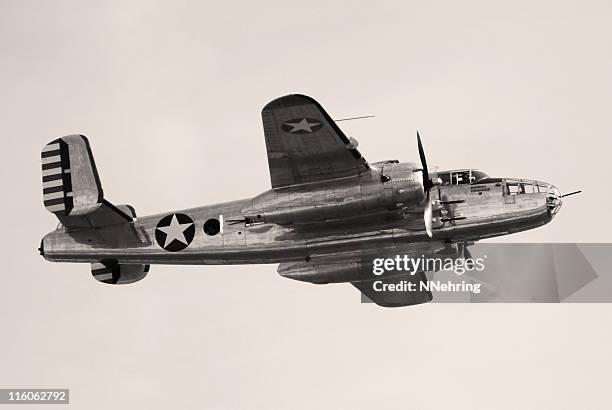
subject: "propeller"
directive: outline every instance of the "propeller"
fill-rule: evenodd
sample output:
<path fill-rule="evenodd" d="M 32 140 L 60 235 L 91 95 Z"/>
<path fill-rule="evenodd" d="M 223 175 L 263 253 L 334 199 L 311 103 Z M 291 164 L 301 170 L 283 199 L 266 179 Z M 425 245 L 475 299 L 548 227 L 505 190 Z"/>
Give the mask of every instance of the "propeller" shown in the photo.
<path fill-rule="evenodd" d="M 430 196 L 430 191 L 433 186 L 436 185 L 432 179 L 429 176 L 428 168 L 425 154 L 421 139 L 418 130 L 417 133 L 417 139 L 419 155 L 422 167 L 421 171 L 423 175 L 423 187 L 425 195 L 424 221 L 427 234 L 431 239 L 433 236 L 433 205 Z"/>

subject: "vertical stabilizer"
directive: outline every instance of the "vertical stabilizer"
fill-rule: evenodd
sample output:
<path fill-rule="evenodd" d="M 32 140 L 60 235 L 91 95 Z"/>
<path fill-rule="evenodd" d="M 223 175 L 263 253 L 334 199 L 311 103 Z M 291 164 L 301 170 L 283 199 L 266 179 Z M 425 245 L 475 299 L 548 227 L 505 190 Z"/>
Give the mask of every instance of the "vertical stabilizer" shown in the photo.
<path fill-rule="evenodd" d="M 41 155 L 42 164 L 43 198 L 44 204 L 47 209 L 58 216 L 83 215 L 90 213 L 99 208 L 103 200 L 103 192 L 89 143 L 86 137 L 82 135 L 71 135 L 56 139 L 43 147 Z"/>

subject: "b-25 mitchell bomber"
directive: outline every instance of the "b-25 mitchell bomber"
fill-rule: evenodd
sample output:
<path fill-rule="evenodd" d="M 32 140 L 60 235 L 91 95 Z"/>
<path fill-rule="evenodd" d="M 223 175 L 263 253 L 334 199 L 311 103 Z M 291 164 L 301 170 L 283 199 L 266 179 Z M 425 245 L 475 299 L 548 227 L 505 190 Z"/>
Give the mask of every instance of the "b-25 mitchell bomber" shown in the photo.
<path fill-rule="evenodd" d="M 417 257 L 450 253 L 457 257 L 469 256 L 468 245 L 479 240 L 535 228 L 550 222 L 561 206 L 563 197 L 555 186 L 541 181 L 509 178 L 494 178 L 474 168 L 430 173 L 420 137 L 417 132 L 420 165 L 392 160 L 368 163 L 357 148 L 357 140 L 347 137 L 317 101 L 305 95 L 288 95 L 271 101 L 261 110 L 272 188 L 252 198 L 139 217 L 131 205 L 114 205 L 105 199 L 89 143 L 84 135 L 72 135 L 58 138 L 45 145 L 42 151 L 43 195 L 45 207 L 59 219 L 61 225 L 42 239 L 39 251 L 48 261 L 89 263 L 94 278 L 103 283 L 124 285 L 145 278 L 151 264 L 262 264 L 279 263 L 278 271 L 283 277 L 319 284 L 349 282 L 380 306 L 405 306 L 431 301 L 430 291 L 405 292 L 391 297 L 380 295 L 372 288 L 373 280 L 398 281 L 392 272 L 379 277 L 372 276 L 373 259 L 401 253 Z M 418 272 L 412 279 L 423 280 L 423 272 Z"/>

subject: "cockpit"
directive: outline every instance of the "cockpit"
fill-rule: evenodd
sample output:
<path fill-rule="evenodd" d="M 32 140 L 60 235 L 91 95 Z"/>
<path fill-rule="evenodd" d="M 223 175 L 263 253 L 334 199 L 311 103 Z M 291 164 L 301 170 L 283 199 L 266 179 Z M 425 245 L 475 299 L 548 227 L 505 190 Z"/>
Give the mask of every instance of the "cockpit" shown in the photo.
<path fill-rule="evenodd" d="M 489 178 L 487 174 L 481 171 L 474 169 L 464 169 L 462 170 L 455 170 L 449 171 L 437 172 L 437 177 L 441 179 L 443 186 L 470 184 L 478 183 Z"/>
<path fill-rule="evenodd" d="M 467 184 L 503 183 L 504 189 L 504 195 L 511 195 L 535 193 L 546 193 L 556 196 L 560 195 L 556 187 L 548 183 L 533 180 L 509 178 L 492 178 L 484 172 L 474 169 L 462 169 L 458 170 L 445 171 L 436 173 L 437 177 L 442 181 L 441 186 L 451 186 Z"/>

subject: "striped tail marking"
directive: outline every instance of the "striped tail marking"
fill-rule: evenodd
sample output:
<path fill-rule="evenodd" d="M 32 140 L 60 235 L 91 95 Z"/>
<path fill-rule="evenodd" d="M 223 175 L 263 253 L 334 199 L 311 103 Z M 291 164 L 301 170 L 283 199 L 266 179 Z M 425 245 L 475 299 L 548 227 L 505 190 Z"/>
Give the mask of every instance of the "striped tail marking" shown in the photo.
<path fill-rule="evenodd" d="M 51 212 L 56 213 L 69 214 L 73 207 L 72 188 L 70 162 L 70 158 L 68 150 L 68 144 L 59 138 L 46 145 L 41 152 L 42 167 L 43 195 L 44 206 Z"/>

